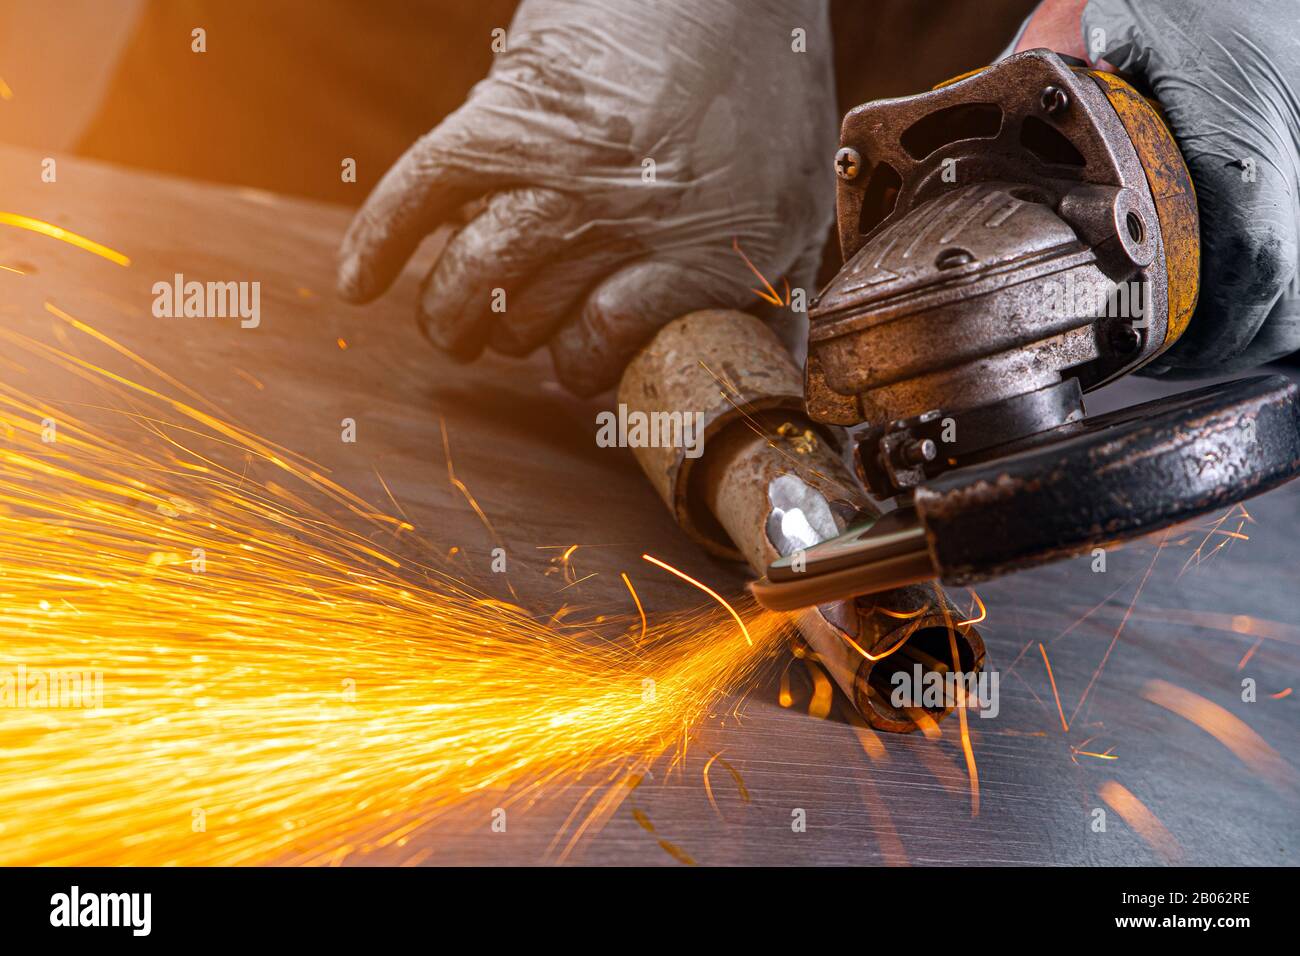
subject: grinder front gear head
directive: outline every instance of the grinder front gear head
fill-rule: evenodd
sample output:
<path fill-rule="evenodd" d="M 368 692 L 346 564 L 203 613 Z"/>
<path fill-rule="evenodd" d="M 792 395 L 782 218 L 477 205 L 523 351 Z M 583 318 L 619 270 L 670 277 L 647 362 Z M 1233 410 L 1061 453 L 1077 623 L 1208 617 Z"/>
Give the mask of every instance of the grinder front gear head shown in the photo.
<path fill-rule="evenodd" d="M 877 521 L 774 564 L 752 590 L 762 604 L 784 610 L 934 578 L 958 585 L 1142 534 L 1266 490 L 1300 471 L 1300 411 L 1296 388 L 1280 375 L 1220 385 L 1093 419 L 1085 419 L 1082 394 L 1139 368 L 1173 345 L 1187 327 L 1198 300 L 1199 238 L 1195 191 L 1178 147 L 1155 108 L 1122 79 L 1075 65 L 1046 50 L 1034 50 L 917 96 L 865 104 L 846 115 L 836 160 L 838 229 L 845 264 L 811 309 L 805 396 L 813 420 L 850 428 L 858 475 L 873 496 L 898 506 Z"/>

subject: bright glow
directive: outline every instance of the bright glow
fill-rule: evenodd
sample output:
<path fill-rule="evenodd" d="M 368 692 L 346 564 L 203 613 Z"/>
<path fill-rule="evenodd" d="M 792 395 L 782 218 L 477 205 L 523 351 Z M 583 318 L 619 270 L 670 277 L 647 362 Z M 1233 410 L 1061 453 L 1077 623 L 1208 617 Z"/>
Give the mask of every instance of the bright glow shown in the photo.
<path fill-rule="evenodd" d="M 562 851 L 607 819 L 627 793 L 626 778 L 657 758 L 678 761 L 694 727 L 780 647 L 787 632 L 783 617 L 743 608 L 650 616 L 643 634 L 639 613 L 593 621 L 598 609 L 572 609 L 562 624 L 478 592 L 437 565 L 450 541 L 419 547 L 409 526 L 329 480 L 311 463 L 214 415 L 115 371 L 9 330 L 0 329 L 0 350 L 34 368 L 43 362 L 97 386 L 107 427 L 0 383 L 0 636 L 5 668 L 102 672 L 102 708 L 7 707 L 0 723 L 0 864 L 230 864 L 264 862 L 334 862 L 383 847 L 417 863 L 411 837 L 429 820 L 488 799 L 485 807 L 526 805 L 548 784 L 582 781 L 597 794 L 576 809 Z M 735 641 L 734 618 L 755 646 Z"/>
<path fill-rule="evenodd" d="M 719 594 L 696 579 L 654 557 L 647 554 L 642 554 L 643 559 L 658 566 L 684 580 L 706 593 L 715 600 L 732 616 L 740 630 L 747 644 L 752 647 L 754 643 L 743 620 L 730 604 Z"/>
<path fill-rule="evenodd" d="M 0 211 L 0 224 L 12 226 L 30 231 L 65 242 L 92 253 L 124 267 L 130 265 L 130 260 L 126 255 L 85 237 L 47 222 L 18 214 Z"/>
<path fill-rule="evenodd" d="M 1150 809 L 1128 789 L 1116 781 L 1108 780 L 1098 788 L 1098 796 L 1145 842 L 1167 863 L 1176 863 L 1181 859 L 1182 851 L 1176 839 Z"/>

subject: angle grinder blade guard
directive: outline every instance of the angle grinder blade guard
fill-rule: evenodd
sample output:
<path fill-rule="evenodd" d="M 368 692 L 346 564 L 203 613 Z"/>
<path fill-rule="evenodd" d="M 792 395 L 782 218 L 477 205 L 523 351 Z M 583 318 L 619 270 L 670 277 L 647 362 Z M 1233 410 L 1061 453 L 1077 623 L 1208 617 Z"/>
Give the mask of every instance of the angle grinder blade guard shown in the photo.
<path fill-rule="evenodd" d="M 1081 553 L 1099 546 L 1138 537 L 1262 493 L 1300 474 L 1300 388 L 1282 375 L 1270 375 L 1222 383 L 1061 426 L 1023 439 L 983 462 L 949 471 L 915 487 L 910 504 L 770 566 L 766 577 L 750 585 L 759 603 L 772 610 L 792 610 L 936 578 L 948 585 L 961 585 Z"/>

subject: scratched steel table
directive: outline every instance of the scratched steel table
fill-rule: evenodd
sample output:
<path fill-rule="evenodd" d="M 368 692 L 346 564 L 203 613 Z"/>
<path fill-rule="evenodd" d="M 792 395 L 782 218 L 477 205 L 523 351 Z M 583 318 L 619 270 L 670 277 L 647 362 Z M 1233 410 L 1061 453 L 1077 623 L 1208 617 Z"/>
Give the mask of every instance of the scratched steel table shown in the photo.
<path fill-rule="evenodd" d="M 634 789 L 601 831 L 583 842 L 569 859 L 591 864 L 1144 864 L 1294 864 L 1300 845 L 1297 787 L 1300 623 L 1296 584 L 1300 577 L 1300 484 L 1248 502 L 1249 520 L 1238 512 L 1111 552 L 1102 574 L 1084 557 L 980 586 L 989 617 L 982 626 L 1001 691 L 998 718 L 971 720 L 979 783 L 979 814 L 973 817 L 968 774 L 952 718 L 936 740 L 917 735 L 864 741 L 836 702 L 828 716 L 809 714 L 814 680 L 804 663 L 787 658 L 738 702 L 724 702 L 671 777 L 660 768 Z M 550 613 L 567 601 L 630 611 L 619 573 L 628 571 L 650 612 L 698 605 L 701 595 L 638 559 L 646 549 L 729 594 L 741 592 L 742 569 L 708 558 L 677 530 L 626 451 L 595 446 L 595 404 L 573 399 L 555 384 L 544 355 L 525 362 L 491 358 L 469 367 L 449 363 L 424 344 L 411 318 L 421 263 L 412 264 L 389 295 L 365 309 L 342 306 L 331 296 L 333 252 L 349 217 L 346 209 L 59 159 L 58 183 L 42 183 L 38 154 L 0 149 L 0 209 L 46 219 L 128 253 L 128 269 L 33 233 L 0 226 L 0 263 L 27 274 L 0 271 L 0 322 L 42 339 L 55 337 L 45 300 L 90 322 L 197 389 L 258 432 L 329 467 L 337 481 L 373 501 L 385 498 L 377 471 L 415 523 L 458 552 L 463 575 L 489 586 L 490 535 L 448 479 L 438 419 L 445 419 L 458 475 L 469 486 L 512 555 L 510 582 L 530 609 Z M 416 835 L 428 863 L 533 864 L 555 860 L 552 840 L 582 788 L 575 783 L 494 833 L 486 816 L 456 816 Z M 195 279 L 255 279 L 262 283 L 262 323 L 256 330 L 225 320 L 155 318 L 151 286 L 178 273 Z M 1130 404 L 1173 389 L 1132 379 L 1092 402 L 1094 409 Z M 577 543 L 574 564 L 586 580 L 563 594 L 548 570 L 556 548 Z M 358 443 L 338 441 L 343 417 L 358 421 Z M 1258 685 L 1254 703 L 1242 700 L 1247 677 Z M 357 862 L 386 863 L 398 859 L 376 852 Z M 783 667 L 792 699 L 778 702 Z M 51 380 L 46 393 L 64 399 L 63 384 Z"/>

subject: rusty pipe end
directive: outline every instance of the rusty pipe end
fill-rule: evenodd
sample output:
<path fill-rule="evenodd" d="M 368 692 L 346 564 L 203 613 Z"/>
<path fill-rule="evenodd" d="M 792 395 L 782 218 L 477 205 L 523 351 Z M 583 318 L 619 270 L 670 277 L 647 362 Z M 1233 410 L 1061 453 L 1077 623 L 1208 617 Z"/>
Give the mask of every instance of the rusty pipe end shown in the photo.
<path fill-rule="evenodd" d="M 851 695 L 855 706 L 873 728 L 884 731 L 901 733 L 927 729 L 927 725 L 936 725 L 951 713 L 957 703 L 945 689 L 938 707 L 923 700 L 919 706 L 896 706 L 895 692 L 901 687 L 922 690 L 933 680 L 945 681 L 945 675 L 953 669 L 953 653 L 955 648 L 958 673 L 972 678 L 983 670 L 986 660 L 986 648 L 979 631 L 971 624 L 959 624 L 955 611 L 931 611 L 910 622 L 882 633 L 874 646 L 866 649 L 871 656 L 862 659 L 854 674 Z"/>

